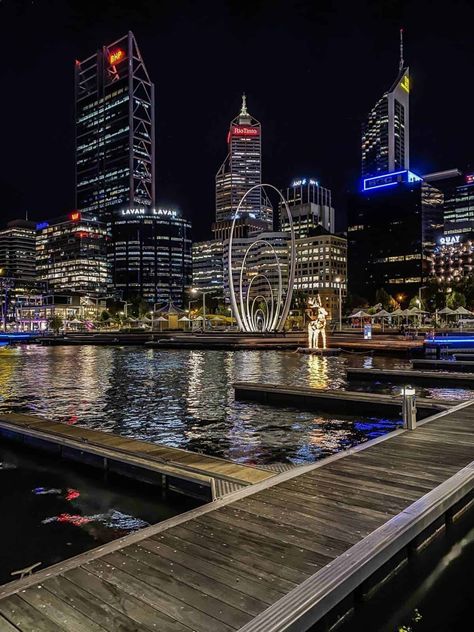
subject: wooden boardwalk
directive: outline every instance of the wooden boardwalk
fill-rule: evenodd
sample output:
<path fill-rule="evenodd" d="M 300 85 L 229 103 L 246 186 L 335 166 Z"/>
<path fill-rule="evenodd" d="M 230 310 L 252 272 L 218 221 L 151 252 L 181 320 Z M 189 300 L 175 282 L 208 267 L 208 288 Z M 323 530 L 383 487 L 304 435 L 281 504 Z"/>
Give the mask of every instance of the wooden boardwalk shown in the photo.
<path fill-rule="evenodd" d="M 65 458 L 87 462 L 94 466 L 94 457 L 100 460 L 100 467 L 105 459 L 108 463 L 107 469 L 126 475 L 129 468 L 129 475 L 133 477 L 138 469 L 167 477 L 173 481 L 176 489 L 180 481 L 204 489 L 212 489 L 215 497 L 242 487 L 266 480 L 275 474 L 270 470 L 238 464 L 219 458 L 175 448 L 137 440 L 110 433 L 48 421 L 40 417 L 18 414 L 0 415 L 0 435 L 12 436 L 29 443 L 39 442 L 57 446 Z"/>
<path fill-rule="evenodd" d="M 347 413 L 351 405 L 357 406 L 357 412 L 383 413 L 390 412 L 396 415 L 401 415 L 402 409 L 402 395 L 397 395 L 336 389 L 332 390 L 307 387 L 250 382 L 236 382 L 233 386 L 236 400 L 253 401 L 259 401 L 273 405 L 292 406 L 313 410 L 326 410 Z M 425 415 L 448 409 L 460 402 L 453 400 L 440 400 L 417 397 L 416 403 L 418 411 L 422 411 Z"/>
<path fill-rule="evenodd" d="M 7 632 L 88 632 L 150 630 L 162 632 L 227 632 L 240 629 L 244 632 L 276 632 L 286 630 L 305 630 L 352 589 L 356 583 L 364 580 L 401 547 L 472 490 L 474 478 L 474 403 L 465 403 L 423 422 L 414 432 L 401 430 L 320 462 L 283 473 L 197 509 L 68 560 L 25 579 L 0 587 L 0 630 Z"/>
<path fill-rule="evenodd" d="M 474 374 L 469 373 L 440 371 L 434 371 L 410 369 L 372 369 L 347 367 L 346 372 L 349 380 L 375 380 L 408 384 L 417 383 L 427 383 L 434 387 L 451 385 L 474 387 Z"/>

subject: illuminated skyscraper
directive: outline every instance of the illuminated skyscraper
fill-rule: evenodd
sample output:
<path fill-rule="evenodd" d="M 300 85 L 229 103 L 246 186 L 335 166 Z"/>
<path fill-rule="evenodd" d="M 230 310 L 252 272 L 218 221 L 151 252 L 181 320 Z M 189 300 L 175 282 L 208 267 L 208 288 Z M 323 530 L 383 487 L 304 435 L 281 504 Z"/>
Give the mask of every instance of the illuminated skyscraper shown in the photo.
<path fill-rule="evenodd" d="M 111 264 L 114 289 L 128 293 L 142 293 L 142 282 L 123 280 L 118 284 L 117 269 L 123 267 L 123 208 L 136 205 L 152 208 L 155 198 L 154 155 L 154 86 L 148 74 L 134 36 L 130 31 L 126 36 L 106 46 L 93 55 L 82 61 L 76 61 L 75 73 L 76 173 L 76 209 L 86 213 L 92 213 L 108 224 L 111 236 L 108 251 L 108 257 Z M 132 277 L 140 276 L 144 263 L 140 258 L 143 248 L 139 245 L 133 252 L 133 258 L 138 253 L 139 259 L 130 258 L 124 263 Z M 129 227 L 137 239 L 136 225 Z"/>
<path fill-rule="evenodd" d="M 362 177 L 371 177 L 396 171 L 409 169 L 409 97 L 410 87 L 409 68 L 405 65 L 403 57 L 403 31 L 400 31 L 400 53 L 399 72 L 395 81 L 390 88 L 377 102 L 370 112 L 364 126 L 362 140 Z"/>
<path fill-rule="evenodd" d="M 233 218 L 239 203 L 246 192 L 252 187 L 261 183 L 262 166 L 261 162 L 261 124 L 247 112 L 246 98 L 243 94 L 241 111 L 237 117 L 232 120 L 227 137 L 228 153 L 216 176 L 216 224 Z M 256 188 L 247 197 L 241 208 L 242 213 L 247 213 L 251 218 L 264 221 L 271 228 L 273 220 L 273 212 L 261 190 Z"/>

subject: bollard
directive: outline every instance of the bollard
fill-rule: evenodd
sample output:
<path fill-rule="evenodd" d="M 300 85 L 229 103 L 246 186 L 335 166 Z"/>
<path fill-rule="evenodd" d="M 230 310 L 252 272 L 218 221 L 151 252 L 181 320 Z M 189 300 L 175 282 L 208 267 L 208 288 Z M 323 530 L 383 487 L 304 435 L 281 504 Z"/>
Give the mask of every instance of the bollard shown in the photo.
<path fill-rule="evenodd" d="M 409 386 L 407 386 L 402 388 L 401 393 L 403 398 L 402 407 L 403 424 L 403 428 L 407 429 L 412 430 L 416 429 L 416 402 L 415 389 Z"/>

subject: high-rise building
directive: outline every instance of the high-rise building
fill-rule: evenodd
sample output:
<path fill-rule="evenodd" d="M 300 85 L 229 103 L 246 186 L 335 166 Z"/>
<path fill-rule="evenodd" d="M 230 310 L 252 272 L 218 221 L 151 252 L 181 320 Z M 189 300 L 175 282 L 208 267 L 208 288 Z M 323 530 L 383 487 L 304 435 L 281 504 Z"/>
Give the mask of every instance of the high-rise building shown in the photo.
<path fill-rule="evenodd" d="M 92 213 L 109 225 L 111 236 L 108 255 L 111 262 L 114 286 L 116 282 L 116 221 L 122 227 L 124 219 L 120 210 L 135 205 L 152 207 L 155 201 L 154 146 L 154 86 L 148 74 L 134 35 L 130 32 L 124 37 L 103 47 L 98 52 L 84 60 L 75 62 L 75 121 L 76 209 L 86 213 Z M 130 260 L 128 264 L 132 270 L 139 267 L 138 262 Z"/>
<path fill-rule="evenodd" d="M 362 175 L 366 178 L 388 173 L 409 169 L 409 101 L 410 85 L 409 68 L 405 65 L 403 57 L 403 31 L 400 31 L 400 58 L 398 75 L 388 91 L 384 93 L 371 110 L 363 126 L 362 147 Z"/>
<path fill-rule="evenodd" d="M 115 254 L 115 288 L 125 297 L 141 296 L 151 304 L 172 302 L 178 306 L 183 306 L 185 290 L 191 286 L 192 278 L 192 256 L 191 223 L 183 217 L 179 209 L 171 208 L 136 206 L 119 210 L 114 224 Z"/>
<path fill-rule="evenodd" d="M 110 272 L 107 256 L 107 244 L 109 234 L 105 224 L 92 215 L 75 211 L 66 216 L 37 224 L 36 249 L 37 278 L 46 284 L 49 292 L 59 294 L 63 293 L 98 297 L 106 295 L 110 280 Z"/>
<path fill-rule="evenodd" d="M 241 111 L 237 117 L 231 121 L 227 137 L 228 153 L 216 176 L 216 224 L 234 218 L 238 206 L 245 193 L 253 186 L 261 184 L 262 180 L 262 159 L 261 124 L 247 112 L 246 98 L 243 94 Z M 251 218 L 264 221 L 271 230 L 273 222 L 273 214 L 272 209 L 261 189 L 257 188 L 248 195 L 240 208 L 243 215 L 248 214 Z"/>
<path fill-rule="evenodd" d="M 310 178 L 300 178 L 293 181 L 283 194 L 288 203 L 292 217 L 296 238 L 300 237 L 307 236 L 310 230 L 318 226 L 322 226 L 327 231 L 333 233 L 335 229 L 334 210 L 332 203 L 332 198 L 330 190 L 320 186 L 317 180 Z M 280 222 L 283 230 L 289 230 L 288 220 L 286 211 L 282 204 L 280 204 Z"/>
<path fill-rule="evenodd" d="M 349 291 L 372 301 L 378 288 L 382 288 L 395 295 L 414 296 L 430 275 L 430 259 L 443 228 L 443 193 L 408 170 L 365 179 L 362 191 L 350 197 L 348 211 L 348 249 Z"/>
<path fill-rule="evenodd" d="M 7 226 L 0 230 L 0 268 L 2 271 L 2 275 L 16 281 L 20 281 L 33 282 L 36 275 L 35 254 L 36 242 L 36 223 L 19 219 L 8 222 Z"/>
<path fill-rule="evenodd" d="M 312 228 L 305 235 L 301 235 L 296 241 L 296 254 L 295 289 L 309 295 L 319 294 L 323 306 L 327 309 L 330 318 L 336 318 L 338 311 L 339 300 L 346 296 L 347 290 L 347 239 L 343 236 L 331 233 L 320 226 Z"/>
<path fill-rule="evenodd" d="M 219 299 L 223 299 L 223 244 L 222 240 L 216 239 L 205 241 L 195 242 L 192 247 L 192 283 L 193 287 L 213 294 L 212 298 Z"/>

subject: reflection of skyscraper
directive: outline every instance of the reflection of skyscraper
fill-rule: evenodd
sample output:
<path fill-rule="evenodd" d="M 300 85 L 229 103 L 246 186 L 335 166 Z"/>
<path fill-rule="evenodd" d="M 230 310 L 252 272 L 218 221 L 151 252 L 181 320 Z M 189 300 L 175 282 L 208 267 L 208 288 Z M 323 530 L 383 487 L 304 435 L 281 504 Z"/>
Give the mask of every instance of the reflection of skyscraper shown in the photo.
<path fill-rule="evenodd" d="M 238 116 L 231 122 L 227 138 L 228 154 L 216 176 L 216 223 L 233 218 L 239 203 L 246 192 L 253 186 L 261 184 L 261 124 L 248 113 L 246 105 L 246 98 L 243 94 L 242 101 L 242 107 Z M 268 204 L 263 203 L 264 197 L 260 189 L 255 189 L 247 197 L 241 209 L 252 217 L 267 222 L 271 227 L 272 221 L 272 211 Z"/>
<path fill-rule="evenodd" d="M 404 64 L 403 53 L 403 31 L 400 31 L 400 59 L 398 76 L 390 88 L 377 102 L 370 112 L 364 126 L 362 140 L 362 177 L 369 177 L 396 171 L 409 169 L 409 93 L 410 89 L 409 68 Z"/>

